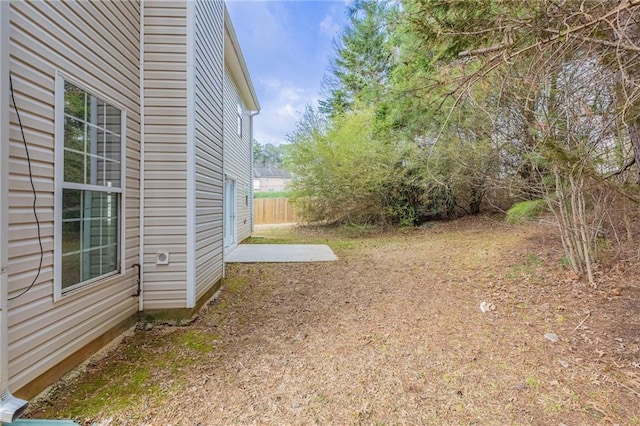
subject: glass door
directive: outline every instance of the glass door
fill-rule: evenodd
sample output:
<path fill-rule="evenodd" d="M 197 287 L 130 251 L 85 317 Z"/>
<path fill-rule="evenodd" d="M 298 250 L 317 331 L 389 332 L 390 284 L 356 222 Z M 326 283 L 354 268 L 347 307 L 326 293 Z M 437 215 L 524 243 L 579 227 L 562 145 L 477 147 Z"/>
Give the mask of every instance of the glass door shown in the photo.
<path fill-rule="evenodd" d="M 235 180 L 225 177 L 224 198 L 224 247 L 226 248 L 236 244 L 236 189 Z"/>

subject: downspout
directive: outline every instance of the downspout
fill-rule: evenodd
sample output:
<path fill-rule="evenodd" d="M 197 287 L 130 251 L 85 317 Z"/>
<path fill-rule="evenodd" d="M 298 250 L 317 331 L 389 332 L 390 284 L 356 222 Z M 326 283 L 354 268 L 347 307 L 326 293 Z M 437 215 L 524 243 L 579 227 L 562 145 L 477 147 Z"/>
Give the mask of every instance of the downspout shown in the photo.
<path fill-rule="evenodd" d="M 259 114 L 260 111 L 251 111 L 249 115 L 250 121 L 250 145 L 249 143 L 250 151 L 250 179 L 249 192 L 251 207 L 250 221 L 251 229 L 252 234 L 254 230 L 254 195 L 253 191 L 254 169 L 253 144 L 253 124 L 253 117 Z"/>
<path fill-rule="evenodd" d="M 145 211 L 144 207 L 145 197 L 145 151 L 144 147 L 145 133 L 145 120 L 144 65 L 145 45 L 144 41 L 145 35 L 145 27 L 144 20 L 145 16 L 144 9 L 144 0 L 140 0 L 140 44 L 139 60 L 140 114 L 140 150 L 139 171 L 140 175 L 139 194 L 139 249 L 138 272 L 138 289 L 137 293 L 138 299 L 138 307 L 139 311 L 144 311 L 144 241 Z"/>
<path fill-rule="evenodd" d="M 9 390 L 8 343 L 8 249 L 8 199 L 9 155 L 9 74 L 10 69 L 9 58 L 10 1 L 0 1 L 0 233 L 1 237 L 0 242 L 0 425 L 4 422 L 12 423 L 27 407 L 27 402 L 12 395 Z"/>

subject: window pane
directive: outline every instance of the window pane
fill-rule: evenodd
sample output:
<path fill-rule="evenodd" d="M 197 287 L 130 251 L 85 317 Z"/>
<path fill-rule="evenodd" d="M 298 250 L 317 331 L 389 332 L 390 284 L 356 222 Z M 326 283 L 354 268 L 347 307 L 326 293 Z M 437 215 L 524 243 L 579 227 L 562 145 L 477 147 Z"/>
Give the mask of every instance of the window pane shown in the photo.
<path fill-rule="evenodd" d="M 108 131 L 117 135 L 117 136 L 121 135 L 122 131 L 121 127 L 121 111 L 118 109 L 106 103 L 105 108 L 105 123 L 104 128 Z"/>
<path fill-rule="evenodd" d="M 69 148 L 77 151 L 84 152 L 85 150 L 85 124 L 82 122 L 75 119 L 69 117 L 65 117 L 64 124 L 64 144 L 65 148 Z"/>
<path fill-rule="evenodd" d="M 103 177 L 104 180 L 100 180 L 99 184 L 108 187 L 119 188 L 121 185 L 120 164 L 109 160 L 104 161 L 101 162 L 101 166 L 104 172 Z"/>
<path fill-rule="evenodd" d="M 63 288 L 118 270 L 119 225 L 118 216 L 120 195 L 97 191 L 85 191 L 64 189 L 63 195 L 63 217 L 66 213 L 67 218 L 63 219 L 63 236 L 62 249 L 63 264 L 62 268 L 63 276 Z"/>
<path fill-rule="evenodd" d="M 80 256 L 81 258 L 80 252 L 76 254 L 68 255 L 62 255 L 62 289 L 66 288 L 76 284 L 80 282 Z"/>
<path fill-rule="evenodd" d="M 121 158 L 121 136 L 109 133 L 106 133 L 104 143 L 105 143 L 104 152 L 104 156 L 109 159 L 120 162 Z"/>
<path fill-rule="evenodd" d="M 85 119 L 85 92 L 81 89 L 66 81 L 64 85 L 65 87 L 64 99 L 65 107 L 64 113 L 80 119 L 83 120 Z"/>
<path fill-rule="evenodd" d="M 74 152 L 65 149 L 64 154 L 64 182 L 85 183 L 85 171 L 84 167 L 85 155 Z"/>
<path fill-rule="evenodd" d="M 62 230 L 62 235 L 63 239 L 62 244 L 62 249 L 63 255 L 70 254 L 80 251 L 82 249 L 81 240 L 81 221 L 76 219 L 71 219 L 63 221 Z"/>
<path fill-rule="evenodd" d="M 83 252 L 82 261 L 83 262 L 82 269 L 83 273 L 82 275 L 83 281 L 98 277 L 103 274 L 101 270 L 100 253 L 100 247 L 94 249 Z"/>
<path fill-rule="evenodd" d="M 117 222 L 116 218 L 110 218 L 106 219 L 103 219 L 101 224 L 102 228 L 102 245 L 109 245 L 113 244 L 117 242 L 117 225 L 116 227 Z"/>
<path fill-rule="evenodd" d="M 97 184 L 97 180 L 98 160 L 95 156 L 85 155 L 85 179 L 84 183 L 93 185 Z"/>
<path fill-rule="evenodd" d="M 121 157 L 122 151 L 121 124 L 121 111 L 117 108 L 71 84 L 65 83 L 67 99 L 65 98 L 65 111 L 75 117 L 65 116 L 64 133 L 65 147 L 69 152 L 65 152 L 64 177 L 66 182 L 80 183 L 108 187 L 121 188 Z"/>
<path fill-rule="evenodd" d="M 102 251 L 102 267 L 104 271 L 103 273 L 106 273 L 110 271 L 117 271 L 117 257 L 118 259 L 117 245 L 113 244 L 103 248 Z"/>
<path fill-rule="evenodd" d="M 82 191 L 77 190 L 63 189 L 63 213 L 62 211 L 63 224 L 65 219 L 76 219 L 81 217 L 81 199 Z"/>
<path fill-rule="evenodd" d="M 87 140 L 86 149 L 87 153 L 98 156 L 103 156 L 103 150 L 101 149 L 104 143 L 104 132 L 103 130 L 93 126 L 87 126 Z"/>
<path fill-rule="evenodd" d="M 86 116 L 85 120 L 90 124 L 97 125 L 98 123 L 99 108 L 98 103 L 103 102 L 93 95 L 89 93 L 86 93 L 86 100 L 87 98 L 86 107 Z"/>

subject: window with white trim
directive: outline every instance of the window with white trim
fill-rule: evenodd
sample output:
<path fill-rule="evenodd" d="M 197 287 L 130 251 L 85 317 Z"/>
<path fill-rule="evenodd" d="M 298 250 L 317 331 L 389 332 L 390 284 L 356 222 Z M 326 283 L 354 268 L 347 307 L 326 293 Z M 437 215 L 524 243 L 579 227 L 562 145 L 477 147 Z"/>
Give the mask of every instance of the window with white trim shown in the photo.
<path fill-rule="evenodd" d="M 242 106 L 240 102 L 238 102 L 237 105 L 237 133 L 239 137 L 242 137 L 242 132 L 243 122 L 242 124 L 243 118 L 243 111 Z"/>
<path fill-rule="evenodd" d="M 123 172 L 124 126 L 126 116 L 124 111 L 76 84 L 64 80 L 58 82 L 58 95 L 63 99 L 63 111 L 56 111 L 63 127 L 58 129 L 57 149 L 63 150 L 62 164 L 56 164 L 58 178 L 62 178 L 58 190 L 58 208 L 62 211 L 57 214 L 61 242 L 57 245 L 60 287 L 62 293 L 69 291 L 101 278 L 119 273 L 121 269 L 121 244 Z M 60 97 L 57 104 L 60 109 Z"/>

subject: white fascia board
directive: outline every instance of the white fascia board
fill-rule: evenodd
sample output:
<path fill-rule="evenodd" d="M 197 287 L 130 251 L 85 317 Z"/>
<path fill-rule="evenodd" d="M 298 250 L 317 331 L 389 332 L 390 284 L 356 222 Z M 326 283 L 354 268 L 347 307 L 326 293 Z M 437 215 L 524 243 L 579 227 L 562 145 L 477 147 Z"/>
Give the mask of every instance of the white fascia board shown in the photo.
<path fill-rule="evenodd" d="M 259 102 L 243 55 L 226 5 L 224 3 L 224 57 L 230 68 L 232 77 L 237 83 L 239 91 L 247 109 L 254 111 L 260 110 Z"/>

